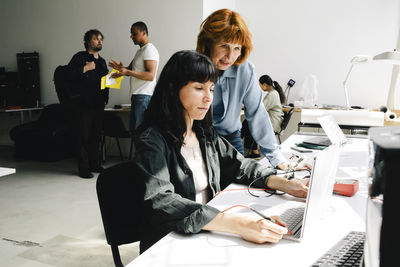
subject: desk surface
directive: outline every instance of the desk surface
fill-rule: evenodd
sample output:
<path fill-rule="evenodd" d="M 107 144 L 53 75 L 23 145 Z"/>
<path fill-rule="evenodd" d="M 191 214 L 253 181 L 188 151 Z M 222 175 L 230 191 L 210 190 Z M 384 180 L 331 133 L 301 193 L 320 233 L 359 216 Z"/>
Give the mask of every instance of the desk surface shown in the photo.
<path fill-rule="evenodd" d="M 143 266 L 266 266 L 309 266 L 322 255 L 332 246 L 350 231 L 365 231 L 365 216 L 367 189 L 366 180 L 368 162 L 368 140 L 361 138 L 355 138 L 349 137 L 349 143 L 341 148 L 338 175 L 343 178 L 349 177 L 360 179 L 360 188 L 358 193 L 352 197 L 333 196 L 331 203 L 321 219 L 310 229 L 306 229 L 303 240 L 299 242 L 282 240 L 276 244 L 255 244 L 244 240 L 237 236 L 214 232 L 207 232 L 191 235 L 183 235 L 175 233 L 170 233 L 145 252 L 130 263 L 126 267 Z M 256 198 L 251 196 L 245 191 L 229 191 L 220 194 L 208 203 L 221 210 L 235 204 L 268 205 L 272 200 L 263 196 Z M 286 156 L 296 152 L 290 150 L 290 146 L 304 139 L 308 135 L 293 135 L 282 144 L 282 150 Z M 233 184 L 229 187 L 244 187 Z"/>
<path fill-rule="evenodd" d="M 384 125 L 382 126 L 396 126 L 400 125 L 400 121 L 394 120 L 387 120 L 385 117 L 384 121 Z M 310 127 L 318 127 L 319 124 L 317 123 L 304 123 L 300 122 L 299 125 L 307 127 L 307 125 L 310 125 Z M 346 127 L 350 128 L 352 127 L 365 128 L 367 129 L 371 126 L 361 126 L 341 125 L 341 129 L 342 127 Z M 309 109 L 318 109 L 316 108 L 307 108 L 295 107 L 295 112 L 301 112 L 303 108 L 304 109 L 306 110 Z M 394 112 L 397 116 L 399 119 L 400 115 L 400 110 L 395 110 L 391 111 Z M 325 110 L 329 111 L 332 110 L 336 110 L 334 109 L 320 108 L 320 110 Z M 291 108 L 287 107 L 284 107 L 282 109 L 285 111 L 287 111 Z M 353 110 L 356 111 L 362 111 L 360 110 Z M 378 110 L 371 110 L 374 111 L 380 111 Z"/>
<path fill-rule="evenodd" d="M 0 112 L 8 113 L 13 112 L 20 112 L 29 111 L 42 110 L 45 108 L 43 107 L 33 107 L 29 108 L 25 108 L 11 109 L 0 109 Z"/>

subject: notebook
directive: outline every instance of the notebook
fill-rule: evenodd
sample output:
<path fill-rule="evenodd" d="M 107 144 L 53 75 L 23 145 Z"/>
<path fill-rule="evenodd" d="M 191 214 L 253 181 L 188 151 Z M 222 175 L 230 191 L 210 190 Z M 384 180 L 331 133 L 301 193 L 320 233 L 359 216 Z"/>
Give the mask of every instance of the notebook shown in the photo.
<path fill-rule="evenodd" d="M 303 140 L 303 143 L 308 144 L 322 146 L 330 146 L 332 143 L 328 137 L 322 136 L 316 136 L 318 137 L 305 138 L 307 139 Z"/>
<path fill-rule="evenodd" d="M 301 241 L 307 228 L 312 228 L 313 223 L 318 222 L 322 216 L 325 210 L 330 204 L 336 171 L 337 170 L 339 155 L 339 145 L 333 145 L 319 152 L 313 158 L 313 166 L 310 177 L 309 191 L 306 199 L 296 198 L 287 194 L 273 198 L 267 198 L 264 200 L 265 204 L 271 207 L 264 206 L 259 202 L 249 206 L 268 216 L 279 215 L 281 220 L 285 221 L 287 227 L 291 232 L 291 234 L 287 234 L 282 238 L 297 241 Z M 297 225 L 293 229 L 290 224 L 290 220 L 294 220 Z M 292 213 L 300 215 L 296 218 Z M 270 201 L 274 202 L 272 207 Z"/>

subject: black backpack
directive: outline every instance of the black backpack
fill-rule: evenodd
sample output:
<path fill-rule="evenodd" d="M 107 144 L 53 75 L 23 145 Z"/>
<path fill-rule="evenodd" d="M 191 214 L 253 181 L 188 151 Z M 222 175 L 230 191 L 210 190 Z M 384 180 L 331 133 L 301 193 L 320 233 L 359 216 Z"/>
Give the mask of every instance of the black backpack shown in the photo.
<path fill-rule="evenodd" d="M 61 104 L 66 107 L 73 108 L 79 106 L 82 102 L 82 98 L 81 91 L 79 83 L 77 76 L 73 71 L 68 65 L 60 65 L 55 69 L 53 79 L 58 98 Z"/>

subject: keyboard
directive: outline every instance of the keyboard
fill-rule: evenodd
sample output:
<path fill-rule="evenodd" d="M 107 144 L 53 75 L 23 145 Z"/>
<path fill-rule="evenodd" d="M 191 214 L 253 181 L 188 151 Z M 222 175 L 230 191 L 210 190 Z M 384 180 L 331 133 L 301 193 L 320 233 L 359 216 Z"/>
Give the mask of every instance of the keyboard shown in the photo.
<path fill-rule="evenodd" d="M 286 226 L 293 235 L 293 237 L 299 238 L 300 236 L 303 219 L 304 212 L 305 210 L 304 206 L 300 206 L 302 207 L 297 207 L 289 208 L 283 212 L 280 216 L 280 220 L 281 220 L 286 223 Z"/>
<path fill-rule="evenodd" d="M 361 262 L 364 250 L 365 232 L 352 231 L 343 238 L 330 249 L 312 265 L 312 267 L 333 266 L 361 266 Z"/>

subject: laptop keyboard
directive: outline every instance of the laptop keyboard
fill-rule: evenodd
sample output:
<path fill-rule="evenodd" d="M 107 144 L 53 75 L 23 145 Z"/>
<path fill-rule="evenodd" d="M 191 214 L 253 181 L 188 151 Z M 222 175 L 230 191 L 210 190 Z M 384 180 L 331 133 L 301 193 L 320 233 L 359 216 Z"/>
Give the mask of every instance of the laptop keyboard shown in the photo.
<path fill-rule="evenodd" d="M 353 231 L 349 233 L 330 249 L 312 265 L 312 267 L 327 266 L 360 266 L 361 260 L 363 255 L 365 238 L 365 232 L 359 232 Z"/>
<path fill-rule="evenodd" d="M 305 212 L 305 207 L 303 206 L 301 207 L 297 207 L 289 208 L 283 212 L 280 216 L 281 220 L 286 223 L 286 226 L 290 231 L 293 235 L 293 237 L 299 238 L 300 236 L 303 218 L 304 210 Z"/>

